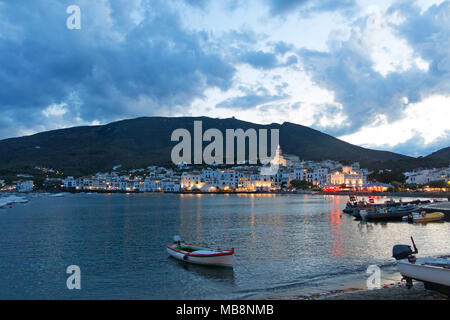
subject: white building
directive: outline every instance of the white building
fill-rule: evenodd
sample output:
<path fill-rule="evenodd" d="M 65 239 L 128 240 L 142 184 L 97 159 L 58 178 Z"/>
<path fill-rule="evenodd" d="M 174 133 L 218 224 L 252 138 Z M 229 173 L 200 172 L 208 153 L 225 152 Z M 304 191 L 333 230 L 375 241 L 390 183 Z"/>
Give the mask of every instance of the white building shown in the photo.
<path fill-rule="evenodd" d="M 23 180 L 16 182 L 16 190 L 19 192 L 29 192 L 33 191 L 34 187 L 34 185 L 33 181 L 29 180 L 21 181 Z"/>
<path fill-rule="evenodd" d="M 343 166 L 342 170 L 333 172 L 328 175 L 327 181 L 327 185 L 333 186 L 337 186 L 344 185 L 347 187 L 355 188 L 359 188 L 363 187 L 366 183 L 367 177 L 363 172 L 354 170 L 355 166 Z"/>
<path fill-rule="evenodd" d="M 165 192 L 180 192 L 180 184 L 176 182 L 172 181 L 163 181 L 162 184 L 162 191 Z"/>
<path fill-rule="evenodd" d="M 303 180 L 307 181 L 316 185 L 324 185 L 327 183 L 328 173 L 329 173 L 328 168 L 318 167 L 312 169 L 302 168 L 294 168 L 293 175 L 295 180 Z"/>
<path fill-rule="evenodd" d="M 202 182 L 202 177 L 200 172 L 196 171 L 192 172 L 184 172 L 181 176 L 181 188 L 184 189 L 201 189 L 205 184 L 203 180 Z"/>
<path fill-rule="evenodd" d="M 411 172 L 405 172 L 404 174 L 407 178 L 406 183 L 417 184 L 426 184 L 432 181 L 446 181 L 446 182 L 450 181 L 450 166 L 447 168 L 439 168 L 419 170 L 415 170 Z"/>

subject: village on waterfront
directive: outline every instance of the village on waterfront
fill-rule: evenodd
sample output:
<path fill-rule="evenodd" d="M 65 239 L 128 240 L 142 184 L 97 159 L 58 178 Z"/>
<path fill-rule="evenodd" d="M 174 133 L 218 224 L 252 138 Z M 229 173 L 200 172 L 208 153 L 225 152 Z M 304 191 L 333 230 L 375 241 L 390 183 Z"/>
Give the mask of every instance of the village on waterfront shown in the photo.
<path fill-rule="evenodd" d="M 160 166 L 148 166 L 147 168 L 123 170 L 121 165 L 114 166 L 111 172 L 79 177 L 67 176 L 54 169 L 36 167 L 35 170 L 45 174 L 45 179 L 38 185 L 31 174 L 16 174 L 17 180 L 6 181 L 0 176 L 0 190 L 12 192 L 30 192 L 38 190 L 52 191 L 87 192 L 168 192 L 173 193 L 184 192 L 188 193 L 197 192 L 207 193 L 222 192 L 280 192 L 285 191 L 300 192 L 304 190 L 329 192 L 389 192 L 398 191 L 447 192 L 450 188 L 450 168 L 420 169 L 404 173 L 405 180 L 403 184 L 377 181 L 376 176 L 384 173 L 382 169 L 375 173 L 361 167 L 357 161 L 348 166 L 338 161 L 328 160 L 318 162 L 301 160 L 297 155 L 283 154 L 279 147 L 276 156 L 272 164 L 276 164 L 278 169 L 271 174 L 261 173 L 261 167 L 243 164 L 234 166 L 214 165 L 199 168 L 183 163 L 174 168 L 168 168 Z"/>
<path fill-rule="evenodd" d="M 17 301 L 106 301 L 139 300 L 147 312 L 174 318 L 284 318 L 310 310 L 327 313 L 331 308 L 317 308 L 321 300 L 450 300 L 450 18 L 450 0 L 333 1 L 329 0 L 199 1 L 186 0 L 0 1 L 0 233 L 0 299 L 17 309 Z M 379 313 L 404 314 L 418 308 L 415 302 L 411 307 L 375 308 Z M 340 304 L 333 303 L 333 311 L 339 311 Z M 114 302 L 113 312 L 122 305 Z"/>

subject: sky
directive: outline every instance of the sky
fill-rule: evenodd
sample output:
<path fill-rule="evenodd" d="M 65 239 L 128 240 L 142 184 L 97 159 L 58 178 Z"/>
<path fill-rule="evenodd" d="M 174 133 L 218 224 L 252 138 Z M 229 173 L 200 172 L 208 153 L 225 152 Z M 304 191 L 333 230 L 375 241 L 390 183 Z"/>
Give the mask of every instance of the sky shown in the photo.
<path fill-rule="evenodd" d="M 26 0 L 0 1 L 0 139 L 32 134 L 43 131 L 76 126 L 105 124 L 113 121 L 144 116 L 207 116 L 221 118 L 235 117 L 239 119 L 263 124 L 290 122 L 311 127 L 357 145 L 415 156 L 426 155 L 450 144 L 450 0 L 339 0 L 170 0 Z M 66 20 L 72 16 L 66 10 L 71 4 L 80 7 L 80 29 L 68 29 Z"/>

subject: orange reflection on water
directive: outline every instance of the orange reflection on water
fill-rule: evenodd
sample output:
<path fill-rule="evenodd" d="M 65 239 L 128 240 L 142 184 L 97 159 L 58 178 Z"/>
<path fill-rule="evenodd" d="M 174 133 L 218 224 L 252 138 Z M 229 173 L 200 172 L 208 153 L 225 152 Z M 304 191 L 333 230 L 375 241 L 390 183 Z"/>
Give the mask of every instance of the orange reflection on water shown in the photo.
<path fill-rule="evenodd" d="M 202 209 L 201 197 L 197 197 L 197 209 L 196 224 L 197 228 L 196 229 L 196 238 L 197 242 L 201 242 L 202 236 L 201 234 L 202 230 L 202 217 L 201 213 Z"/>
<path fill-rule="evenodd" d="M 252 195 L 251 200 L 250 220 L 250 228 L 251 232 L 250 236 L 253 243 L 255 240 L 255 220 L 254 209 L 255 205 L 254 201 L 255 201 L 254 195 Z"/>
<path fill-rule="evenodd" d="M 341 226 L 342 222 L 341 217 L 341 197 L 337 196 L 333 198 L 332 207 L 330 214 L 330 222 L 332 237 L 332 241 L 333 245 L 332 250 L 332 255 L 336 257 L 342 257 L 346 255 L 343 248 L 343 236 Z"/>

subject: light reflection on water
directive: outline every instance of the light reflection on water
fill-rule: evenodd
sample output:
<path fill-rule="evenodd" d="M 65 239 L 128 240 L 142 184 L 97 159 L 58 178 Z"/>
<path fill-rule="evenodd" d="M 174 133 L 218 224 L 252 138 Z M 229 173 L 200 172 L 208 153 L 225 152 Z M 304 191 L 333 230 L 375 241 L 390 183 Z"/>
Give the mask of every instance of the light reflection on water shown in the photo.
<path fill-rule="evenodd" d="M 231 298 L 269 294 L 288 289 L 301 290 L 305 295 L 331 289 L 338 285 L 346 286 L 350 278 L 365 279 L 368 265 L 377 264 L 384 270 L 392 269 L 391 249 L 394 244 L 409 242 L 409 236 L 414 236 L 421 256 L 449 255 L 450 251 L 449 223 L 418 225 L 404 223 L 362 223 L 341 212 L 348 198 L 339 196 L 254 194 L 203 195 L 185 194 L 92 195 L 80 194 L 59 198 L 37 197 L 25 206 L 17 205 L 12 209 L 0 210 L 0 298 L 24 299 L 31 298 L 49 299 L 56 298 L 69 299 L 73 298 L 185 299 Z M 165 247 L 176 233 L 186 240 L 221 247 L 234 247 L 236 251 L 236 266 L 233 272 L 182 264 L 168 258 Z M 79 265 L 82 271 L 82 291 L 67 291 L 65 268 L 72 264 Z M 388 200 L 380 197 L 376 202 Z"/>

